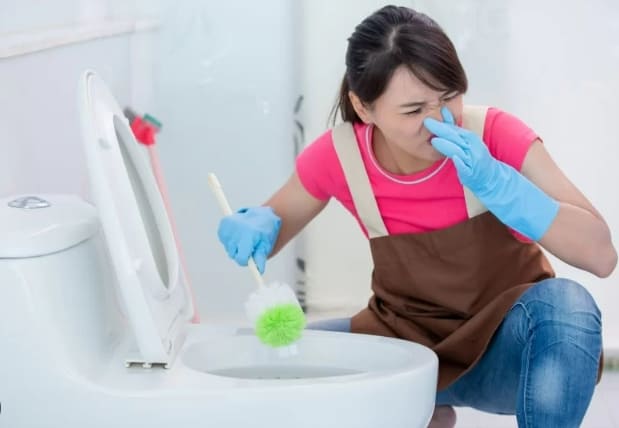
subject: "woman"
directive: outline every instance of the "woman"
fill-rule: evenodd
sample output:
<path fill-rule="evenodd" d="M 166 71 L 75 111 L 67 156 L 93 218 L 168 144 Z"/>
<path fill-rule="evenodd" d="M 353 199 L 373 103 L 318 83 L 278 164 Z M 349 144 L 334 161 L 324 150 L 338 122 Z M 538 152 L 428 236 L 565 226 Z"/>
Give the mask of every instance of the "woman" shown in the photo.
<path fill-rule="evenodd" d="M 604 278 L 614 270 L 618 258 L 604 219 L 551 159 L 538 136 L 517 118 L 496 108 L 463 106 L 468 81 L 452 43 L 433 19 L 406 7 L 386 6 L 364 20 L 348 40 L 345 73 L 337 106 L 344 122 L 319 137 L 299 155 L 293 176 L 261 207 L 248 208 L 223 219 L 217 232 L 229 255 L 243 266 L 252 255 L 260 268 L 325 207 L 333 196 L 352 213 L 369 239 L 374 264 L 370 305 L 351 319 L 330 320 L 311 327 L 398 337 L 427 345 L 440 356 L 438 388 L 433 426 L 452 426 L 456 422 L 452 406 L 468 406 L 489 412 L 516 415 L 520 427 L 578 427 L 592 397 L 601 362 L 601 326 L 599 310 L 589 293 L 573 280 L 557 279 L 541 248 L 570 264 Z"/>

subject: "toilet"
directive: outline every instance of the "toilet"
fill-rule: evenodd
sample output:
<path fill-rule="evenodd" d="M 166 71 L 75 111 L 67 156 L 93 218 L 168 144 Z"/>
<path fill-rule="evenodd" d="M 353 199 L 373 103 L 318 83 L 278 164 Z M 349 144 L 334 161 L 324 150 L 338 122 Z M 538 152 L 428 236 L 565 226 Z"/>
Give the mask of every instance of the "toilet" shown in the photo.
<path fill-rule="evenodd" d="M 93 204 L 71 194 L 14 195 L 0 200 L 0 337 L 3 343 L 0 370 L 0 426 L 13 428 L 206 427 L 296 427 L 371 427 L 410 428 L 427 426 L 434 408 L 438 361 L 431 349 L 408 341 L 375 336 L 306 330 L 290 353 L 262 345 L 251 330 L 242 326 L 192 323 L 193 309 L 188 282 L 184 279 L 171 225 L 149 164 L 111 92 L 94 71 L 86 71 L 81 78 L 79 107 Z"/>

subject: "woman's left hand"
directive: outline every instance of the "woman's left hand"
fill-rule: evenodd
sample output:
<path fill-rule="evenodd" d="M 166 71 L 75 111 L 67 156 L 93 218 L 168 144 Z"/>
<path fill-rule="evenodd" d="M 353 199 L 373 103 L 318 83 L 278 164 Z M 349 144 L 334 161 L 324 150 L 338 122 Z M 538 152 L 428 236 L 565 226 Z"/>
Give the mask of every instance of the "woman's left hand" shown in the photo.
<path fill-rule="evenodd" d="M 424 119 L 424 124 L 435 136 L 431 141 L 432 145 L 441 153 L 453 160 L 460 182 L 472 191 L 487 208 L 505 224 L 537 242 L 544 235 L 558 213 L 560 204 L 508 164 L 494 158 L 482 140 L 472 132 L 456 126 L 452 115 L 446 107 L 441 110 L 445 123 L 429 118 Z"/>
<path fill-rule="evenodd" d="M 495 174 L 497 161 L 490 153 L 485 143 L 474 133 L 456 125 L 453 115 L 446 107 L 442 107 L 441 112 L 444 123 L 428 117 L 424 121 L 424 125 L 435 137 L 431 139 L 431 143 L 436 150 L 452 160 L 456 168 L 460 182 L 475 193 L 489 191 Z"/>

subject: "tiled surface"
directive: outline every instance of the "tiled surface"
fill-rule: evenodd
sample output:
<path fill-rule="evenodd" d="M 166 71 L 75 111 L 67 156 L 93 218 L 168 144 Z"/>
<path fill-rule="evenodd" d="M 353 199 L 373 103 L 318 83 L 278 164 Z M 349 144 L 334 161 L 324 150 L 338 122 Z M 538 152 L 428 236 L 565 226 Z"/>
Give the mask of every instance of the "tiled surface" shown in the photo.
<path fill-rule="evenodd" d="M 619 428 L 619 371 L 612 372 L 605 372 L 601 381 L 596 390 L 591 404 L 581 428 Z M 502 416 L 489 414 L 481 412 L 468 408 L 457 408 L 458 421 L 456 425 L 457 428 L 517 428 L 515 416 Z"/>

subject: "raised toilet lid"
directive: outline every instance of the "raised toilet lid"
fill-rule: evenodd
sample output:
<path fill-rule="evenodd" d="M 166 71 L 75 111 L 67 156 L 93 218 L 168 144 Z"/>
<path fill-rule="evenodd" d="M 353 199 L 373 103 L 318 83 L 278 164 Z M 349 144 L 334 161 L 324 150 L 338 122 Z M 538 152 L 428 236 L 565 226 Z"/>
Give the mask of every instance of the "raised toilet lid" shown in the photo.
<path fill-rule="evenodd" d="M 93 201 L 97 207 L 113 268 L 116 273 L 122 300 L 137 343 L 137 355 L 127 356 L 127 363 L 160 364 L 168 365 L 172 362 L 182 341 L 179 334 L 182 326 L 192 318 L 193 312 L 187 281 L 183 278 L 179 263 L 179 257 L 170 223 L 144 148 L 138 144 L 120 107 L 103 81 L 92 71 L 86 71 L 80 79 L 80 111 L 82 130 Z"/>

